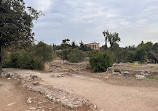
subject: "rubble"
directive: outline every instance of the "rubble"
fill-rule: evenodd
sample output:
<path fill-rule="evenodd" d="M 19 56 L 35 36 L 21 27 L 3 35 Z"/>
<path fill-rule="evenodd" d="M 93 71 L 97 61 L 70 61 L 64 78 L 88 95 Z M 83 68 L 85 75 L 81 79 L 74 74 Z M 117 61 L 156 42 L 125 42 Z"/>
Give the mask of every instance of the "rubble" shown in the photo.
<path fill-rule="evenodd" d="M 146 78 L 145 75 L 135 75 L 137 80 L 142 80 Z"/>
<path fill-rule="evenodd" d="M 27 101 L 28 104 L 31 104 L 32 103 L 32 99 L 29 97 Z"/>
<path fill-rule="evenodd" d="M 37 85 L 41 84 L 37 81 L 32 82 L 33 85 Z"/>
<path fill-rule="evenodd" d="M 153 76 L 157 76 L 158 74 L 158 72 L 154 71 L 140 70 L 136 70 L 130 69 L 132 70 L 128 69 L 124 68 L 125 69 L 120 69 L 120 73 L 117 74 L 120 74 L 125 77 L 127 78 L 128 77 L 134 77 L 139 80 L 142 79 L 148 78 L 152 75 Z M 107 70 L 107 73 L 114 75 L 115 75 L 118 73 L 114 71 L 116 69 L 114 65 L 113 67 L 109 67 Z M 129 65 L 128 67 L 130 67 Z"/>

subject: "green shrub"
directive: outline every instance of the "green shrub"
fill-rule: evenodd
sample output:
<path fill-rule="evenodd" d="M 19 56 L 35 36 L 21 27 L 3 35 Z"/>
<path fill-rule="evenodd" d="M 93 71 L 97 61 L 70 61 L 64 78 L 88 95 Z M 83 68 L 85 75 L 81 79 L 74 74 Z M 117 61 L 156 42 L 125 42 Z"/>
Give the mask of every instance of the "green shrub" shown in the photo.
<path fill-rule="evenodd" d="M 34 56 L 37 58 L 41 61 L 45 62 L 52 61 L 56 56 L 55 52 L 53 51 L 53 47 L 49 45 L 48 45 L 45 43 L 41 41 L 36 45 L 35 44 L 34 51 Z"/>
<path fill-rule="evenodd" d="M 16 50 L 15 48 L 14 52 L 10 52 L 6 50 L 4 50 L 2 51 L 6 53 L 3 53 L 3 67 L 6 68 L 16 68 L 29 69 L 33 70 L 40 69 L 38 70 L 44 69 L 44 63 L 49 61 L 53 60 L 56 56 L 55 52 L 53 51 L 53 47 L 44 43 L 45 42 L 40 42 L 36 45 L 32 45 L 29 50 L 30 51 L 27 51 L 23 49 L 16 51 Z"/>
<path fill-rule="evenodd" d="M 16 68 L 29 69 L 33 70 L 38 69 L 44 69 L 44 65 L 41 61 L 37 59 L 31 54 L 24 51 L 19 51 L 17 52 L 12 52 L 9 56 L 9 57 L 3 60 L 3 67 L 6 68 Z"/>
<path fill-rule="evenodd" d="M 84 52 L 78 49 L 72 49 L 68 55 L 67 58 L 68 56 L 68 61 L 72 62 L 73 63 L 83 62 L 85 60 L 85 56 Z"/>
<path fill-rule="evenodd" d="M 62 50 L 60 54 L 59 52 L 59 56 L 63 59 L 61 60 L 68 60 L 68 56 L 72 50 L 71 48 L 67 48 L 67 49 Z"/>
<path fill-rule="evenodd" d="M 105 52 L 97 52 L 99 53 L 92 54 L 90 57 L 89 61 L 92 68 L 95 72 L 103 72 L 107 71 L 107 68 L 112 66 L 112 60 L 111 56 L 110 56 Z"/>
<path fill-rule="evenodd" d="M 13 68 L 19 68 L 21 63 L 22 55 L 20 52 L 14 52 L 10 54 L 8 60 L 7 58 L 6 66 Z"/>

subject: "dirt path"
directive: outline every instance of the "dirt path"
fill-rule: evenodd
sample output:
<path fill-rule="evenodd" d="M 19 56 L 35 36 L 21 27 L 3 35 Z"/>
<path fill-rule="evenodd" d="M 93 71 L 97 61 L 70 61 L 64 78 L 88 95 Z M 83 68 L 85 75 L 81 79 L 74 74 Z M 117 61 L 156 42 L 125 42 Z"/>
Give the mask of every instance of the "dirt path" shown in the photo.
<path fill-rule="evenodd" d="M 24 76 L 25 76 L 29 74 L 36 74 L 44 80 L 43 84 L 47 84 L 52 85 L 56 88 L 59 88 L 65 90 L 69 92 L 80 96 L 90 100 L 93 103 L 97 105 L 100 111 L 158 111 L 158 88 L 150 87 L 134 87 L 120 86 L 116 85 L 108 84 L 98 79 L 83 77 L 85 76 L 76 76 L 78 75 L 71 77 L 72 76 L 68 76 L 60 78 L 50 78 L 51 73 L 47 74 L 44 74 L 31 71 L 21 70 L 10 70 L 12 69 L 9 70 L 13 72 L 13 71 L 23 75 Z"/>
<path fill-rule="evenodd" d="M 81 108 L 77 110 L 75 110 L 69 109 L 65 107 L 60 104 L 55 103 L 49 100 L 44 96 L 39 94 L 40 93 L 35 93 L 23 88 L 17 81 L 13 80 L 9 80 L 0 78 L 0 111 L 85 111 Z"/>
<path fill-rule="evenodd" d="M 15 87 L 13 80 L 12 82 L 8 82 L 10 81 L 0 79 L 0 99 L 1 103 L 0 107 L 0 111 L 13 111 L 14 108 L 16 111 L 20 111 L 25 110 L 27 109 L 27 105 L 25 99 L 25 98 L 21 91 L 16 90 L 16 85 Z"/>

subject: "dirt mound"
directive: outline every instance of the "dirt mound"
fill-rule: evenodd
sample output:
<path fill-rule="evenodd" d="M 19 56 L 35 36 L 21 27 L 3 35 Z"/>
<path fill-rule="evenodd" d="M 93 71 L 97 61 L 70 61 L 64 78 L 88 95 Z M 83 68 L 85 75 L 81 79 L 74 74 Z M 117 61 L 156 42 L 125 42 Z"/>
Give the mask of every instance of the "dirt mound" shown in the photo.
<path fill-rule="evenodd" d="M 63 72 L 65 72 L 73 74 L 80 73 L 84 71 L 86 71 L 89 66 L 89 63 L 88 62 L 76 63 L 71 63 L 67 61 L 59 60 L 55 60 L 55 61 L 45 64 L 45 68 L 46 66 L 45 70 L 49 72 L 53 72 L 57 73 L 58 71 L 58 73 Z"/>

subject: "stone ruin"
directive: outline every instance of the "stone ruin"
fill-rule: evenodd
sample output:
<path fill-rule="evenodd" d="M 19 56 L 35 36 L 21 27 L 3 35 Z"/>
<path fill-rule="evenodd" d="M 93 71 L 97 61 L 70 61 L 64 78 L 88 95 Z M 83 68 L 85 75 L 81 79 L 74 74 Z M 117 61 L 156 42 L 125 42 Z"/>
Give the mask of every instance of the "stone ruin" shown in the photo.
<path fill-rule="evenodd" d="M 119 69 L 118 73 L 117 71 L 114 70 L 116 70 L 115 66 L 111 66 L 113 67 L 109 67 L 107 70 L 107 73 L 114 75 L 121 75 L 127 78 L 128 77 L 135 77 L 137 79 L 143 79 L 148 78 L 152 76 L 158 76 L 158 72 L 154 71 L 139 70 L 121 69 L 117 68 Z"/>

